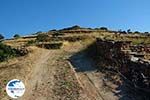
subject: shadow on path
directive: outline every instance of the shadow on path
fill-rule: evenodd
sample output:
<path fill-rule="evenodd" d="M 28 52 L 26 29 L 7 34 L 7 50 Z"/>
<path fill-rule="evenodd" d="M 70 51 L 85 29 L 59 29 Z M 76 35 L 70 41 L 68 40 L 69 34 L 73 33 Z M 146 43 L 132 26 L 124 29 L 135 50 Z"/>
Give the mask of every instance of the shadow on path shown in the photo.
<path fill-rule="evenodd" d="M 89 57 L 87 57 L 91 54 L 87 52 L 89 48 L 86 51 L 86 49 L 76 53 L 72 56 L 69 58 L 71 59 L 69 59 L 74 68 L 75 68 L 76 72 L 91 73 L 102 73 L 104 75 L 102 79 L 102 76 L 99 76 L 99 80 L 102 80 L 100 81 L 105 83 L 99 83 L 100 85 L 104 84 L 108 82 L 110 82 L 110 81 L 106 79 L 110 77 L 108 76 L 103 72 L 99 71 L 99 70 L 94 63 L 93 59 Z M 106 97 L 106 99 L 104 100 L 110 100 L 108 99 L 113 100 L 150 100 L 150 99 L 139 92 L 134 91 L 136 90 L 131 89 L 131 86 L 128 85 L 124 82 L 126 81 L 120 80 L 123 82 L 120 84 L 116 84 L 114 83 L 116 86 L 117 87 L 113 90 L 110 89 L 109 94 L 112 96 L 107 95 L 104 94 L 104 99 L 106 95 Z M 96 79 L 94 75 L 93 78 L 91 77 L 93 76 L 89 77 L 89 79 L 90 77 L 92 81 L 93 79 L 93 82 L 95 82 L 94 78 Z M 113 83 L 114 81 L 112 81 L 112 85 Z M 109 85 L 108 87 L 110 87 Z M 94 54 L 94 51 L 93 52 Z"/>
<path fill-rule="evenodd" d="M 70 60 L 72 64 L 77 72 L 87 72 L 96 71 L 97 69 L 93 66 L 95 66 L 94 63 L 91 62 L 93 62 L 92 59 L 87 58 L 85 52 L 82 51 L 82 52 L 77 53 L 74 55 L 70 57 Z"/>

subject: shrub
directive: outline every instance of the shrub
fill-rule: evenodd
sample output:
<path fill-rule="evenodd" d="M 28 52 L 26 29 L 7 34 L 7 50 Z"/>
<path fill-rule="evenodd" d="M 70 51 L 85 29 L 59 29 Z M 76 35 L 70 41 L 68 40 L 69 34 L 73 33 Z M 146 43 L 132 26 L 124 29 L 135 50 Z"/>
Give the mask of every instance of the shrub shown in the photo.
<path fill-rule="evenodd" d="M 138 31 L 133 32 L 136 34 L 140 34 L 140 32 Z"/>
<path fill-rule="evenodd" d="M 0 40 L 4 39 L 4 37 L 1 33 L 0 36 Z"/>
<path fill-rule="evenodd" d="M 9 46 L 5 45 L 2 43 L 0 43 L 0 62 L 12 57 L 17 56 L 17 50 L 14 49 Z"/>
<path fill-rule="evenodd" d="M 104 30 L 106 31 L 109 30 L 105 27 L 101 27 L 100 30 Z"/>
<path fill-rule="evenodd" d="M 34 40 L 30 40 L 27 42 L 27 46 L 33 45 L 37 42 Z"/>
<path fill-rule="evenodd" d="M 51 35 L 54 37 L 56 37 L 64 35 L 63 33 L 56 32 Z"/>
<path fill-rule="evenodd" d="M 60 49 L 63 45 L 63 43 L 50 43 L 48 44 L 37 44 L 38 47 L 49 49 Z"/>
<path fill-rule="evenodd" d="M 13 37 L 17 39 L 18 38 L 20 38 L 20 35 L 19 34 L 15 34 Z"/>
<path fill-rule="evenodd" d="M 2 43 L 0 43 L 0 62 L 4 61 L 10 58 L 19 56 L 23 56 L 29 52 L 24 48 L 19 49 L 15 49 Z"/>
<path fill-rule="evenodd" d="M 74 30 L 81 29 L 81 27 L 77 25 L 67 28 L 61 29 L 64 30 Z"/>
<path fill-rule="evenodd" d="M 131 33 L 131 29 L 128 29 L 127 32 L 128 34 Z"/>
<path fill-rule="evenodd" d="M 125 31 L 120 32 L 123 34 L 127 34 L 127 32 Z"/>
<path fill-rule="evenodd" d="M 42 42 L 46 41 L 50 38 L 49 37 L 47 34 L 38 34 L 37 37 L 37 41 Z"/>
<path fill-rule="evenodd" d="M 142 35 L 149 36 L 150 36 L 150 33 L 148 32 L 144 32 L 144 34 Z"/>

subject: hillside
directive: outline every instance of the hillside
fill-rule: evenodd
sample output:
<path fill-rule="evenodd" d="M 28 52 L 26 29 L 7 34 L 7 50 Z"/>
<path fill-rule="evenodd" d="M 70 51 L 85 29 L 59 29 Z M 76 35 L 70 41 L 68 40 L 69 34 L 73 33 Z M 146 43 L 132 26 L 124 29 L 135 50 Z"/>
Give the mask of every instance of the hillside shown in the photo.
<path fill-rule="evenodd" d="M 16 54 L 20 53 L 24 55 L 10 57 L 1 61 L 0 64 L 0 100 L 10 100 L 6 93 L 5 87 L 8 81 L 12 79 L 18 79 L 22 80 L 25 84 L 26 89 L 25 93 L 19 100 L 81 100 L 149 100 L 150 98 L 147 94 L 149 94 L 150 92 L 145 90 L 149 90 L 150 82 L 149 77 L 150 79 L 149 71 L 150 73 L 150 35 L 135 32 L 131 33 L 117 31 L 113 31 L 109 30 L 105 27 L 92 29 L 93 28 L 83 28 L 79 26 L 75 26 L 71 27 L 58 30 L 53 30 L 46 32 L 41 32 L 33 35 L 23 36 L 16 39 L 15 38 L 7 40 L 0 42 L 7 47 L 8 46 L 10 50 L 17 50 Z M 128 82 L 123 78 L 127 78 Z M 140 93 L 142 89 L 143 94 Z M 133 77 L 129 77 L 129 75 Z M 131 82 L 132 84 L 128 84 Z"/>

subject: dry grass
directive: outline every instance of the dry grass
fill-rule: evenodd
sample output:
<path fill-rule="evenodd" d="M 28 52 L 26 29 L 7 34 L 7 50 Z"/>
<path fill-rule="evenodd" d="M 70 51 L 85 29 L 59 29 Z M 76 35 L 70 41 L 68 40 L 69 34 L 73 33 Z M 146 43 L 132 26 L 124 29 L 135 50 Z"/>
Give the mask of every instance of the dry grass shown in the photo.
<path fill-rule="evenodd" d="M 17 48 L 16 47 L 22 46 L 28 43 L 28 41 L 35 40 L 37 38 L 32 38 L 28 39 L 18 38 L 20 39 L 8 40 L 3 41 L 4 44 Z"/>

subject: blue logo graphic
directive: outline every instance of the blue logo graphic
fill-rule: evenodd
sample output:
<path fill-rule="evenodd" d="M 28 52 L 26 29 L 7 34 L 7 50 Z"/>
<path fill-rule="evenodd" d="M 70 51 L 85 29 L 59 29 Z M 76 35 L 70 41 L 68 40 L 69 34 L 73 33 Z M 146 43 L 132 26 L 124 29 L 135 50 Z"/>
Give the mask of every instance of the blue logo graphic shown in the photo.
<path fill-rule="evenodd" d="M 14 80 L 9 81 L 6 87 L 6 91 L 8 95 L 12 98 L 16 98 L 20 97 L 24 94 L 25 90 L 25 86 L 24 86 L 23 82 L 17 79 L 12 79 Z"/>

